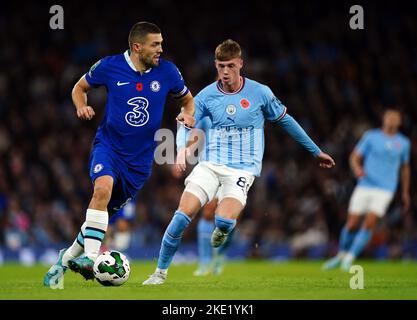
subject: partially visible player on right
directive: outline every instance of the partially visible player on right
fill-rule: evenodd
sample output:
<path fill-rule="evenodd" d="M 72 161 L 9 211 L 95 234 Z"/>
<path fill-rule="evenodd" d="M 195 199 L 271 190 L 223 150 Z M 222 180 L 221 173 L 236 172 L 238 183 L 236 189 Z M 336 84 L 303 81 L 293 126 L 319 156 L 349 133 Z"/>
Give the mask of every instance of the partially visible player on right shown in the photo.
<path fill-rule="evenodd" d="M 374 129 L 366 132 L 355 148 L 350 157 L 350 166 L 358 181 L 357 185 L 350 199 L 347 221 L 340 234 L 338 254 L 323 265 L 324 270 L 332 269 L 340 266 L 342 270 L 349 271 L 354 261 L 367 245 L 378 222 L 385 214 L 397 188 L 400 175 L 403 206 L 406 212 L 410 206 L 410 140 L 398 131 L 401 124 L 401 115 L 399 111 L 394 109 L 387 109 L 383 116 L 383 125 L 381 129 Z M 361 218 L 365 219 L 361 225 Z"/>

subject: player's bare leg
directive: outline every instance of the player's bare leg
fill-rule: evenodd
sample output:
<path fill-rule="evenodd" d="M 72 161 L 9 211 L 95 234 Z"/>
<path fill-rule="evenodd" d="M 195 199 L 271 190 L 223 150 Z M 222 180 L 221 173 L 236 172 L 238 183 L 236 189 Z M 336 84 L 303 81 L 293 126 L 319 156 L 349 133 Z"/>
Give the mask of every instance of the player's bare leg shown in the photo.
<path fill-rule="evenodd" d="M 244 207 L 244 205 L 238 200 L 232 197 L 224 197 L 220 202 L 216 210 L 215 221 L 216 227 L 212 235 L 211 242 L 212 246 L 216 248 L 221 246 L 226 240 L 229 234 L 234 228 L 236 224 L 236 219 L 240 214 Z"/>
<path fill-rule="evenodd" d="M 328 270 L 336 268 L 340 266 L 344 257 L 345 257 L 349 250 L 354 240 L 357 231 L 360 225 L 361 219 L 361 215 L 354 213 L 348 214 L 347 221 L 341 232 L 339 242 L 339 249 L 337 255 L 329 260 L 325 262 L 322 268 L 324 270 Z"/>
<path fill-rule="evenodd" d="M 354 260 L 359 256 L 370 240 L 373 232 L 379 220 L 378 214 L 371 212 L 366 215 L 366 216 L 363 222 L 360 230 L 358 231 L 348 252 L 344 257 L 341 263 L 341 269 L 344 271 L 349 272 L 350 268 L 353 264 Z"/>
<path fill-rule="evenodd" d="M 176 252 L 180 244 L 182 237 L 184 231 L 191 221 L 192 217 L 200 210 L 203 203 L 200 198 L 190 192 L 184 191 L 180 200 L 179 206 L 165 232 L 163 237 L 159 256 L 157 269 L 155 271 L 148 279 L 143 282 L 143 285 L 156 285 L 163 284 L 166 280 L 168 268 L 169 267 Z"/>
<path fill-rule="evenodd" d="M 110 200 L 114 182 L 112 177 L 107 174 L 96 179 L 94 183 L 94 192 L 87 211 L 86 216 L 84 239 L 84 252 L 86 256 L 68 259 L 68 265 L 69 269 L 80 274 L 87 280 L 94 279 L 93 268 L 94 262 L 97 257 L 108 226 L 108 217 L 107 206 Z M 64 259 L 68 258 L 64 254 Z"/>

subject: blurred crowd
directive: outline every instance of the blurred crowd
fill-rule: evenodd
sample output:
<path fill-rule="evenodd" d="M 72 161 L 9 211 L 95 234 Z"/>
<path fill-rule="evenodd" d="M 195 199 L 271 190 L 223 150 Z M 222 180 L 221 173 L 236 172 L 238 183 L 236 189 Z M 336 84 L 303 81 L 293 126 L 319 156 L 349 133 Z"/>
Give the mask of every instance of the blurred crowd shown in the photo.
<path fill-rule="evenodd" d="M 416 195 L 417 167 L 417 35 L 417 4 L 402 5 L 370 3 L 365 6 L 365 30 L 349 29 L 349 6 L 328 3 L 288 1 L 282 4 L 242 1 L 227 4 L 214 2 L 188 3 L 155 0 L 151 2 L 96 3 L 92 2 L 63 4 L 65 17 L 64 30 L 50 30 L 49 25 L 49 6 L 32 3 L 21 7 L 13 3 L 4 4 L 0 14 L 0 197 L 0 246 L 14 250 L 24 246 L 45 246 L 72 242 L 85 218 L 85 211 L 92 193 L 88 164 L 91 143 L 103 114 L 106 96 L 104 88 L 91 91 L 88 104 L 95 107 L 96 117 L 89 123 L 78 119 L 71 101 L 71 87 L 100 57 L 121 53 L 127 49 L 127 34 L 135 22 L 144 20 L 154 22 L 162 29 L 164 40 L 164 57 L 174 62 L 180 69 L 188 86 L 194 95 L 215 79 L 214 48 L 223 40 L 231 38 L 241 43 L 245 59 L 243 75 L 269 86 L 308 133 L 325 151 L 333 156 L 337 164 L 333 170 L 322 170 L 308 153 L 275 124 L 267 123 L 265 128 L 266 144 L 262 176 L 256 180 L 250 191 L 246 208 L 239 222 L 235 242 L 248 244 L 250 257 L 271 257 L 283 246 L 289 247 L 293 255 L 299 257 L 308 256 L 315 247 L 324 256 L 335 252 L 340 229 L 345 221 L 348 201 L 356 182 L 347 164 L 349 155 L 365 130 L 379 126 L 381 113 L 388 106 L 397 106 L 403 114 L 402 132 L 411 139 L 412 206 L 410 212 L 403 212 L 399 196 L 395 198 L 386 216 L 380 224 L 365 255 L 374 255 L 383 249 L 386 257 L 417 257 L 417 199 Z M 159 243 L 163 232 L 177 206 L 183 187 L 184 177 L 175 177 L 169 165 L 155 165 L 150 179 L 138 196 L 135 220 L 131 223 L 134 244 Z M 175 130 L 178 110 L 172 100 L 168 100 L 162 127 Z M 195 242 L 195 220 L 185 235 L 184 242 Z"/>

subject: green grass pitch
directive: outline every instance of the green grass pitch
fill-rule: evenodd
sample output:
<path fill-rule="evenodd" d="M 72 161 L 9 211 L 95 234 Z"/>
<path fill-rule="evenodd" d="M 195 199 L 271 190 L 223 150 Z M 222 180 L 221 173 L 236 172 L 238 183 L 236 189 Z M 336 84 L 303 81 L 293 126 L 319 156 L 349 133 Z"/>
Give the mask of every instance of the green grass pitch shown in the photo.
<path fill-rule="evenodd" d="M 253 261 L 227 262 L 223 274 L 219 276 L 193 277 L 192 273 L 195 269 L 195 264 L 174 265 L 170 268 L 167 282 L 161 286 L 142 286 L 141 284 L 155 268 L 155 262 L 143 261 L 134 261 L 131 266 L 131 274 L 129 279 L 122 287 L 103 287 L 98 282 L 86 281 L 78 274 L 67 272 L 64 283 L 64 290 L 54 290 L 42 287 L 42 279 L 49 266 L 39 265 L 28 267 L 15 264 L 5 264 L 0 267 L 0 299 L 43 299 L 69 299 L 73 300 L 102 299 L 168 300 L 172 299 L 187 300 L 228 300 L 233 299 L 244 300 L 268 299 L 266 300 L 296 299 L 417 299 L 417 262 L 395 262 L 357 261 L 364 269 L 364 289 L 351 289 L 349 285 L 352 274 L 336 270 L 324 272 L 320 268 L 323 261 L 310 261 L 297 260 L 289 262 Z"/>

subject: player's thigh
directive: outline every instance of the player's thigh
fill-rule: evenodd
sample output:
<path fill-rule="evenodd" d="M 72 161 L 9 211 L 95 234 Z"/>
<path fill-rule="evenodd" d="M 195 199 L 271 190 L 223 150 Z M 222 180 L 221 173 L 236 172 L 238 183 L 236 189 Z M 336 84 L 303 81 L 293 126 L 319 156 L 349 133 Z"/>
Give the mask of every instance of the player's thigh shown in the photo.
<path fill-rule="evenodd" d="M 366 214 L 368 212 L 369 208 L 369 204 L 370 196 L 371 196 L 370 189 L 368 188 L 357 186 L 354 190 L 352 194 L 349 202 L 348 211 L 349 216 L 362 216 Z"/>
<path fill-rule="evenodd" d="M 362 215 L 357 214 L 353 213 L 349 213 L 347 219 L 346 224 L 345 224 L 347 229 L 350 231 L 355 231 L 359 228 L 361 220 L 362 220 Z"/>
<path fill-rule="evenodd" d="M 204 191 L 198 186 L 191 182 L 187 184 L 188 188 L 188 189 L 184 190 L 183 194 L 181 196 L 180 202 L 178 207 L 178 211 L 180 211 L 188 216 L 192 218 L 201 208 L 201 204 L 202 198 L 206 197 Z M 186 190 L 191 190 L 194 192 L 192 193 Z"/>
<path fill-rule="evenodd" d="M 222 173 L 220 177 L 221 187 L 221 192 L 219 192 L 219 205 L 222 203 L 223 199 L 230 198 L 234 199 L 240 202 L 243 210 L 246 204 L 247 196 L 248 192 L 254 181 L 255 177 L 249 173 L 239 170 L 227 168 Z M 234 201 L 229 200 L 223 203 L 226 204 L 234 203 Z M 217 213 L 219 212 L 217 209 Z"/>
<path fill-rule="evenodd" d="M 393 192 L 377 189 L 373 189 L 370 197 L 368 209 L 368 213 L 371 213 L 375 215 L 380 218 L 384 216 L 392 200 L 393 196 Z"/>
<path fill-rule="evenodd" d="M 378 222 L 381 217 L 379 214 L 372 212 L 371 212 L 367 214 L 364 220 L 362 227 L 365 229 L 370 230 L 374 230 Z"/>
<path fill-rule="evenodd" d="M 203 163 L 199 163 L 192 171 L 189 175 L 185 180 L 185 186 L 186 186 L 184 191 L 192 194 L 199 198 L 200 202 L 200 207 L 204 206 L 207 202 L 212 200 L 215 196 L 218 190 L 220 183 L 218 178 L 216 174 L 208 167 Z"/>
<path fill-rule="evenodd" d="M 216 197 L 205 205 L 203 208 L 202 213 L 202 217 L 207 220 L 212 220 L 214 217 L 217 206 L 219 201 L 218 202 L 217 194 Z"/>

